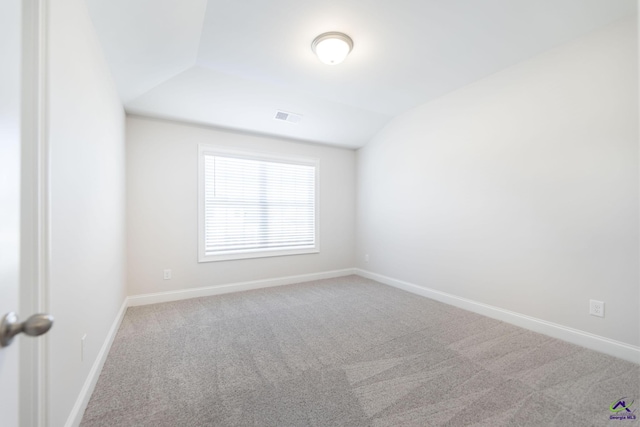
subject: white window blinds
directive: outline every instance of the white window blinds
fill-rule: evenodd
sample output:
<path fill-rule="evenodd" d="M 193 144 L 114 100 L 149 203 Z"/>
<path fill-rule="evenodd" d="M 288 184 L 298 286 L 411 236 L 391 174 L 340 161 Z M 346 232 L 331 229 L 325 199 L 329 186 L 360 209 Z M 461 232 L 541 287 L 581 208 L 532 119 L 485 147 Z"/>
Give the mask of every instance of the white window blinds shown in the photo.
<path fill-rule="evenodd" d="M 245 258 L 254 256 L 265 256 L 316 251 L 316 165 L 204 152 L 202 162 L 204 171 L 201 175 L 203 182 L 203 220 L 204 257 L 213 260 L 219 255 L 224 259 Z"/>

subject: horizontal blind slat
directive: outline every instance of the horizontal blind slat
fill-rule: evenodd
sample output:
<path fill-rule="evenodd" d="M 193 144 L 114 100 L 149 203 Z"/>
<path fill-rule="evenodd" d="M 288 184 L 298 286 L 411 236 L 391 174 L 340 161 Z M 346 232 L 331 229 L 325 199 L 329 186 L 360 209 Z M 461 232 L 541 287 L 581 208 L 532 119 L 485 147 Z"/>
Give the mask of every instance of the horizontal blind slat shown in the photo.
<path fill-rule="evenodd" d="M 316 173 L 315 166 L 275 161 L 269 161 L 231 156 L 204 154 L 204 212 L 205 230 L 204 234 L 206 255 L 247 251 L 304 248 L 311 248 L 315 247 L 316 217 Z"/>

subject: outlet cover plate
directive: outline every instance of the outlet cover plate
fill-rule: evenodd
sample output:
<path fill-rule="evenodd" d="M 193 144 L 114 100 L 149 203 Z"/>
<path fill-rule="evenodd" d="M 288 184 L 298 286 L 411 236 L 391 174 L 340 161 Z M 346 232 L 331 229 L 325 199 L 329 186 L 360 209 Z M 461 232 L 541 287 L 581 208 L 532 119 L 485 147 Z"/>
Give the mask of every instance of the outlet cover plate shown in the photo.
<path fill-rule="evenodd" d="M 601 301 L 594 300 L 590 300 L 590 305 L 589 314 L 595 316 L 600 317 L 604 317 L 604 313 L 605 303 Z"/>

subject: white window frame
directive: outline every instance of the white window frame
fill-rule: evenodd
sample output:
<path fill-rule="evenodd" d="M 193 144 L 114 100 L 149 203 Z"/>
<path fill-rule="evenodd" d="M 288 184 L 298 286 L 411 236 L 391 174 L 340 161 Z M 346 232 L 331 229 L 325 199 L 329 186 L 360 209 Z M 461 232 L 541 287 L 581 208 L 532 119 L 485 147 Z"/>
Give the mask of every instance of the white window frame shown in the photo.
<path fill-rule="evenodd" d="M 198 144 L 198 259 L 198 263 L 246 259 L 320 253 L 320 189 L 319 185 L 320 179 L 320 160 L 316 158 L 298 157 L 254 151 L 231 149 L 227 147 L 204 144 Z M 315 167 L 315 246 L 311 248 L 293 249 L 250 250 L 246 251 L 215 255 L 206 255 L 205 246 L 205 220 L 204 216 L 205 204 L 204 196 L 205 186 L 204 182 L 205 162 L 205 154 L 240 158 L 244 159 L 268 161 L 311 166 Z"/>

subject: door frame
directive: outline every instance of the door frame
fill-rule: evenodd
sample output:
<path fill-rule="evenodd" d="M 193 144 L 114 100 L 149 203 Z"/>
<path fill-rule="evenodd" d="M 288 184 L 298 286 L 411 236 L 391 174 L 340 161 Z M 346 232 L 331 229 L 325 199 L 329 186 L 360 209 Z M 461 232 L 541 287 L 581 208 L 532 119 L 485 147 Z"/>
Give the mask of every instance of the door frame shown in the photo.
<path fill-rule="evenodd" d="M 23 319 L 34 313 L 49 313 L 50 219 L 50 158 L 48 132 L 47 65 L 48 52 L 47 33 L 48 12 L 47 0 L 22 0 L 22 15 L 21 148 L 21 214 L 20 239 L 21 243 L 20 260 L 20 314 Z M 20 339 L 19 406 L 19 426 L 49 427 L 49 333 L 37 339 Z"/>

